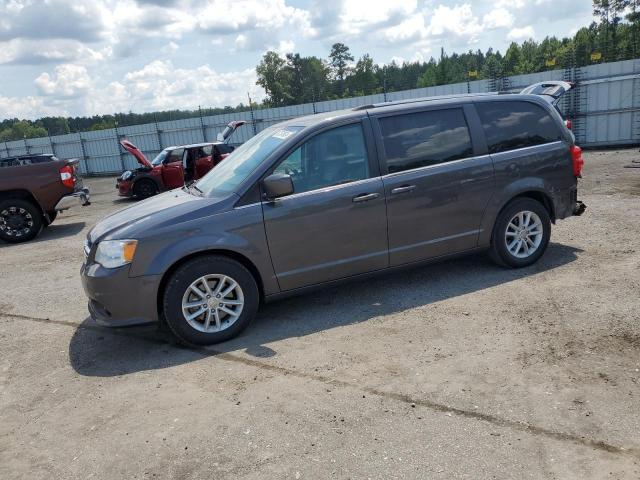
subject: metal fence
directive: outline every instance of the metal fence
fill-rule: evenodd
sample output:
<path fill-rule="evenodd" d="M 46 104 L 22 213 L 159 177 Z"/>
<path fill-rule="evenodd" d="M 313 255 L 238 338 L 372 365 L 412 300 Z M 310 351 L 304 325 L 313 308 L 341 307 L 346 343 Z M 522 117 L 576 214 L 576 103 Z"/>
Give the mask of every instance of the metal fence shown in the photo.
<path fill-rule="evenodd" d="M 119 139 L 126 138 L 133 142 L 151 159 L 167 146 L 213 141 L 226 124 L 233 120 L 246 120 L 248 124 L 238 129 L 232 138 L 232 144 L 240 144 L 263 129 L 276 123 L 300 116 L 354 107 L 374 103 L 440 95 L 497 91 L 518 91 L 528 85 L 545 80 L 564 80 L 577 82 L 577 88 L 563 98 L 560 107 L 564 114 L 571 119 L 578 144 L 585 147 L 590 147 L 640 144 L 640 59 L 508 77 L 423 88 L 290 106 L 140 125 L 9 142 L 0 145 L 0 157 L 38 153 L 52 153 L 61 158 L 81 158 L 80 169 L 83 175 L 95 175 L 115 173 L 136 167 L 136 161 L 119 146 Z"/>

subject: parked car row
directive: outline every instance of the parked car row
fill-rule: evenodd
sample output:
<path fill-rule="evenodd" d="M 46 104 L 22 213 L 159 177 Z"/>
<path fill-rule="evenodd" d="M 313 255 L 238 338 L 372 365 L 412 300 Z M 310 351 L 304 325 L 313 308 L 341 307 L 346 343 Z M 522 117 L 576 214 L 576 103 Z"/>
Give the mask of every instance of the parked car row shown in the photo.
<path fill-rule="evenodd" d="M 580 150 L 554 104 L 572 85 L 564 82 L 547 82 L 536 85 L 532 94 L 508 95 L 489 94 L 461 95 L 376 104 L 295 119 L 267 128 L 243 144 L 227 159 L 193 184 L 167 192 L 111 215 L 95 225 L 87 235 L 81 276 L 92 318 L 102 325 L 117 326 L 163 321 L 180 341 L 189 344 L 210 344 L 226 340 L 240 333 L 255 316 L 260 303 L 328 284 L 477 251 L 488 251 L 495 262 L 508 267 L 525 267 L 537 261 L 548 248 L 552 222 L 585 212 L 576 192 L 583 162 Z"/>

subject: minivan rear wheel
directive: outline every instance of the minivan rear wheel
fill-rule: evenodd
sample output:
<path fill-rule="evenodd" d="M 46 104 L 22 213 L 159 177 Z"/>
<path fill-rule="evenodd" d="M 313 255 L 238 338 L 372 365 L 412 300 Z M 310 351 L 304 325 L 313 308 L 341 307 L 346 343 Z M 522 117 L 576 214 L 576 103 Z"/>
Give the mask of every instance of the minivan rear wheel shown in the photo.
<path fill-rule="evenodd" d="M 171 276 L 164 291 L 163 302 L 164 317 L 170 330 L 182 343 L 190 345 L 206 345 L 218 343 L 234 337 L 247 327 L 256 314 L 259 303 L 259 291 L 253 275 L 240 263 L 227 257 L 211 255 L 190 260 L 178 268 Z"/>
<path fill-rule="evenodd" d="M 498 216 L 493 230 L 490 254 L 493 260 L 500 265 L 513 268 L 519 268 L 528 266 L 534 263 L 544 254 L 550 240 L 551 223 L 548 211 L 540 202 L 529 198 L 519 198 L 509 203 Z"/>

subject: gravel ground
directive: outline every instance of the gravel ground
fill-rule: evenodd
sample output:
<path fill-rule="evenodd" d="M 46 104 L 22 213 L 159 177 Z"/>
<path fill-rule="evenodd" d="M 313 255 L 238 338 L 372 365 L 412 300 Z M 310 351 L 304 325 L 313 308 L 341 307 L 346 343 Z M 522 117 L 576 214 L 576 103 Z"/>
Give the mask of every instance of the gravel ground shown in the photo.
<path fill-rule="evenodd" d="M 92 223 L 131 202 L 117 198 L 113 179 L 89 179 L 94 205 L 65 213 L 36 240 L 24 245 L 0 245 L 0 475 L 3 479 L 102 478 L 443 478 L 496 478 L 617 479 L 640 478 L 640 169 L 622 168 L 640 157 L 637 150 L 588 152 L 580 194 L 589 207 L 585 215 L 557 223 L 549 250 L 537 265 L 518 271 L 497 268 L 481 254 L 269 304 L 241 337 L 213 348 L 183 349 L 152 327 L 106 330 L 89 321 L 78 272 L 82 259 L 82 241 Z"/>

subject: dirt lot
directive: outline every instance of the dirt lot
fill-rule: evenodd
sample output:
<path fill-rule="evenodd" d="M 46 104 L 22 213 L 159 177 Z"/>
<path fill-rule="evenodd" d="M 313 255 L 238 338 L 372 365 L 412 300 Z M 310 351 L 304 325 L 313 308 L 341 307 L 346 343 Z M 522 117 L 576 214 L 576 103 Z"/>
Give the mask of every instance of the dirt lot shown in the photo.
<path fill-rule="evenodd" d="M 113 179 L 89 179 L 94 205 L 65 213 L 34 242 L 0 248 L 0 478 L 40 478 L 474 478 L 640 478 L 640 169 L 623 169 L 640 156 L 637 150 L 588 152 L 580 194 L 589 207 L 585 215 L 560 222 L 553 230 L 550 248 L 538 265 L 519 271 L 500 269 L 479 255 L 336 288 L 268 305 L 244 335 L 226 344 L 195 350 L 180 348 L 152 327 L 108 331 L 89 321 L 78 272 L 83 256 L 81 243 L 90 226 L 106 214 L 131 203 L 117 199 Z"/>

